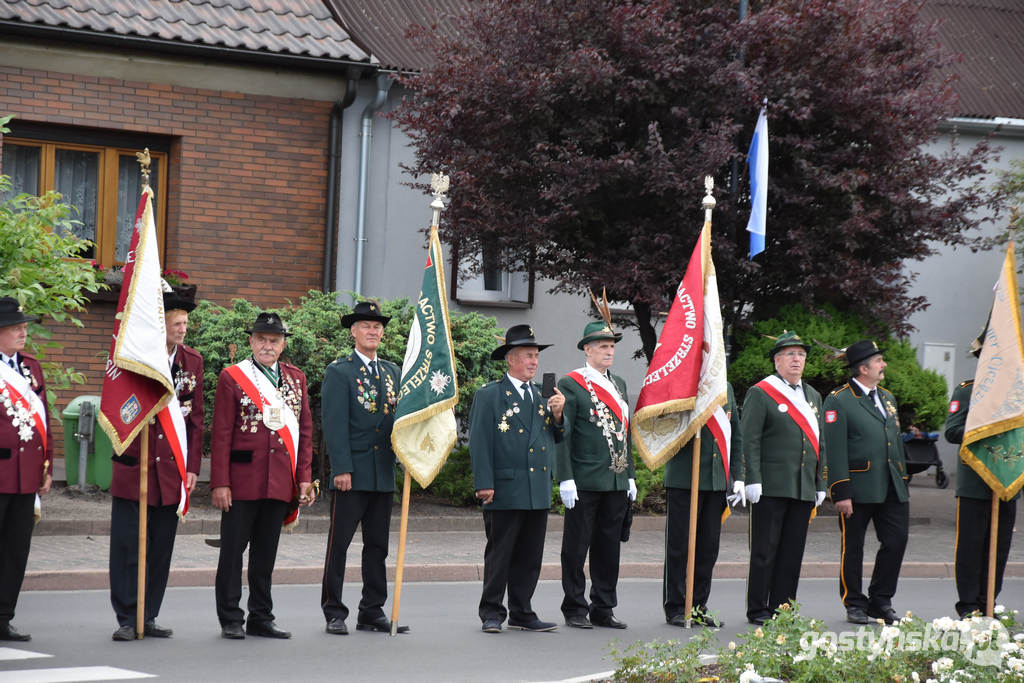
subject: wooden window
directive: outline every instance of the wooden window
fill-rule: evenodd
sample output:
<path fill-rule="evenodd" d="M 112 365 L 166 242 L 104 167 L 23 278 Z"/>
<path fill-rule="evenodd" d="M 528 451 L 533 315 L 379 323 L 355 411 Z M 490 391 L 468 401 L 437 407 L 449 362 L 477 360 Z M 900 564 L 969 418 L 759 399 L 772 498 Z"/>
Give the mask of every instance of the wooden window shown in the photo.
<path fill-rule="evenodd" d="M 135 155 L 137 150 L 113 146 L 82 144 L 5 136 L 3 143 L 2 172 L 11 177 L 13 194 L 24 192 L 37 195 L 53 189 L 60 192 L 65 202 L 75 207 L 72 218 L 80 222 L 71 229 L 79 237 L 92 241 L 95 245 L 81 255 L 108 267 L 123 264 L 128 249 L 141 190 L 141 177 Z M 151 186 L 154 191 L 154 211 L 161 254 L 165 235 L 167 153 L 151 151 Z"/>
<path fill-rule="evenodd" d="M 484 244 L 479 256 L 478 272 L 472 272 L 471 263 L 462 261 L 458 249 L 453 249 L 451 285 L 451 298 L 462 304 L 522 308 L 529 307 L 533 302 L 533 273 L 528 271 L 508 271 L 500 268 L 498 247 L 491 244 Z"/>

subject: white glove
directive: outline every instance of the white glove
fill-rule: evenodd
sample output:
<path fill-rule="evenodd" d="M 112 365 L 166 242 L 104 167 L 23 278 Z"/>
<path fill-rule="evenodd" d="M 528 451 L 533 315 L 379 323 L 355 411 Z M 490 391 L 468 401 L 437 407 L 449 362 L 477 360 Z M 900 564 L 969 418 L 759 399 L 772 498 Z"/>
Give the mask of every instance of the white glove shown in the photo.
<path fill-rule="evenodd" d="M 631 478 L 628 481 L 628 487 L 627 496 L 631 502 L 635 501 L 637 496 L 637 488 L 635 483 L 635 479 Z"/>
<path fill-rule="evenodd" d="M 578 498 L 576 485 L 574 480 L 570 479 L 559 483 L 559 490 L 560 496 L 566 509 L 570 509 L 573 508 Z"/>
<path fill-rule="evenodd" d="M 815 508 L 821 505 L 826 495 L 826 491 L 817 491 L 815 498 Z"/>
<path fill-rule="evenodd" d="M 752 504 L 756 504 L 759 500 L 762 494 L 762 484 L 751 484 L 745 486 L 745 498 Z"/>
<path fill-rule="evenodd" d="M 729 504 L 734 507 L 739 503 L 745 507 L 747 502 L 746 497 L 744 482 L 740 480 L 735 480 L 733 484 L 733 494 L 726 497 Z"/>

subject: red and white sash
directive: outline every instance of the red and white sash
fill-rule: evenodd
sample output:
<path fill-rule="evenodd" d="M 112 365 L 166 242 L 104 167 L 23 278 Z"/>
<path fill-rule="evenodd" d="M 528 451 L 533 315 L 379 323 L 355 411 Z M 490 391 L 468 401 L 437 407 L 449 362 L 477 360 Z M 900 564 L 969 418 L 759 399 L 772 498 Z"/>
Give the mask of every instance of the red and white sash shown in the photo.
<path fill-rule="evenodd" d="M 760 388 L 780 406 L 779 410 L 788 414 L 793 420 L 811 443 L 817 458 L 820 459 L 819 444 L 819 433 L 818 420 L 807 401 L 796 402 L 790 399 L 788 395 L 789 388 L 778 376 L 770 375 L 755 385 Z"/>
<path fill-rule="evenodd" d="M 568 376 L 589 392 L 587 381 L 589 381 L 597 398 L 609 408 L 622 425 L 624 430 L 628 428 L 629 418 L 627 405 L 620 395 L 617 389 L 607 376 L 594 370 L 588 366 L 569 372 Z"/>
<path fill-rule="evenodd" d="M 186 487 L 187 476 L 188 450 L 186 427 L 177 396 L 172 394 L 171 401 L 156 415 L 168 444 L 172 451 L 178 472 L 181 478 L 181 492 L 177 512 L 179 518 L 184 519 L 190 507 L 188 491 Z"/>
<path fill-rule="evenodd" d="M 15 407 L 28 413 L 32 423 L 42 442 L 44 453 L 46 452 L 48 437 L 46 411 L 44 403 L 34 391 L 26 378 L 19 372 L 5 363 L 0 363 L 0 379 L 5 385 L 1 390 L 8 395 Z"/>
<path fill-rule="evenodd" d="M 282 439 L 290 459 L 293 483 L 293 487 L 298 487 L 295 479 L 299 438 L 299 426 L 297 417 L 285 403 L 279 392 L 262 373 L 257 370 L 251 360 L 247 360 L 227 368 L 227 372 L 238 384 L 251 401 L 263 411 L 268 407 L 280 408 L 284 425 L 275 431 Z M 284 520 L 285 527 L 293 523 L 298 519 L 298 508 Z M 283 368 L 280 374 L 284 382 Z"/>
<path fill-rule="evenodd" d="M 724 408 L 720 405 L 708 420 L 706 425 L 714 438 L 716 444 L 722 456 L 723 463 L 725 470 L 726 481 L 728 486 L 730 474 L 729 464 L 731 455 L 730 451 L 731 437 L 731 424 Z"/>

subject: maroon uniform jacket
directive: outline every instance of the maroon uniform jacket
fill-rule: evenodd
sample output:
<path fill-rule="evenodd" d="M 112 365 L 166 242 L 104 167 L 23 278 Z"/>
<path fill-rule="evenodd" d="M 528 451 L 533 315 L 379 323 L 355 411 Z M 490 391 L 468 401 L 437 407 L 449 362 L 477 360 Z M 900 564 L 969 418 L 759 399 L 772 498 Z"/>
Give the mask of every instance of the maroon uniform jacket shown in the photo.
<path fill-rule="evenodd" d="M 20 430 L 14 425 L 14 416 L 9 413 L 9 401 L 5 386 L 0 398 L 0 494 L 23 494 L 36 493 L 43 483 L 46 473 L 52 473 L 53 450 L 54 446 L 49 426 L 48 405 L 46 420 L 47 436 L 45 450 L 41 435 L 33 428 L 31 437 L 27 442 L 21 439 Z M 32 389 L 46 406 L 45 382 L 40 363 L 33 357 L 18 352 L 17 357 L 22 375 L 28 378 Z"/>
<path fill-rule="evenodd" d="M 197 351 L 185 345 L 178 345 L 171 374 L 177 388 L 177 396 L 184 415 L 188 452 L 187 471 L 199 475 L 202 456 L 204 408 L 203 399 L 203 359 Z M 173 452 L 156 417 L 150 420 L 148 448 L 149 452 L 147 501 L 150 506 L 177 505 L 180 499 L 182 479 L 175 462 Z M 137 437 L 123 454 L 114 458 L 111 494 L 118 497 L 135 501 L 139 500 L 139 458 L 142 440 Z"/>
<path fill-rule="evenodd" d="M 290 502 L 295 498 L 290 458 L 281 438 L 262 423 L 262 407 L 253 403 L 234 379 L 224 369 L 219 376 L 215 400 L 211 448 L 211 488 L 230 486 L 233 500 L 277 499 Z M 294 484 L 311 481 L 312 441 L 312 420 L 308 402 L 306 377 L 297 367 L 279 361 L 283 380 L 280 389 L 286 404 L 297 417 L 299 428 L 298 450 Z"/>

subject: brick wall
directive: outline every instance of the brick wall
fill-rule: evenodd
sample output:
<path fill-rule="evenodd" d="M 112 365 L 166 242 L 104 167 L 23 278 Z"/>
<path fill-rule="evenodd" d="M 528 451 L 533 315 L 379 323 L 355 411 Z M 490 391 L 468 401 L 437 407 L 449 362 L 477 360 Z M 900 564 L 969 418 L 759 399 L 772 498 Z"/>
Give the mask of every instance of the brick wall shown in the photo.
<path fill-rule="evenodd" d="M 331 102 L 260 96 L 0 66 L 0 111 L 23 121 L 173 137 L 169 165 L 164 266 L 187 272 L 200 297 L 226 304 L 234 297 L 244 297 L 264 307 L 279 306 L 321 286 L 327 173 L 327 136 Z M 56 357 L 87 373 L 89 383 L 60 398 L 57 410 L 62 410 L 72 395 L 99 392 L 116 302 L 96 302 L 83 317 L 84 331 L 65 325 L 50 326 L 66 349 Z M 63 435 L 57 431 L 57 447 L 62 452 Z"/>

